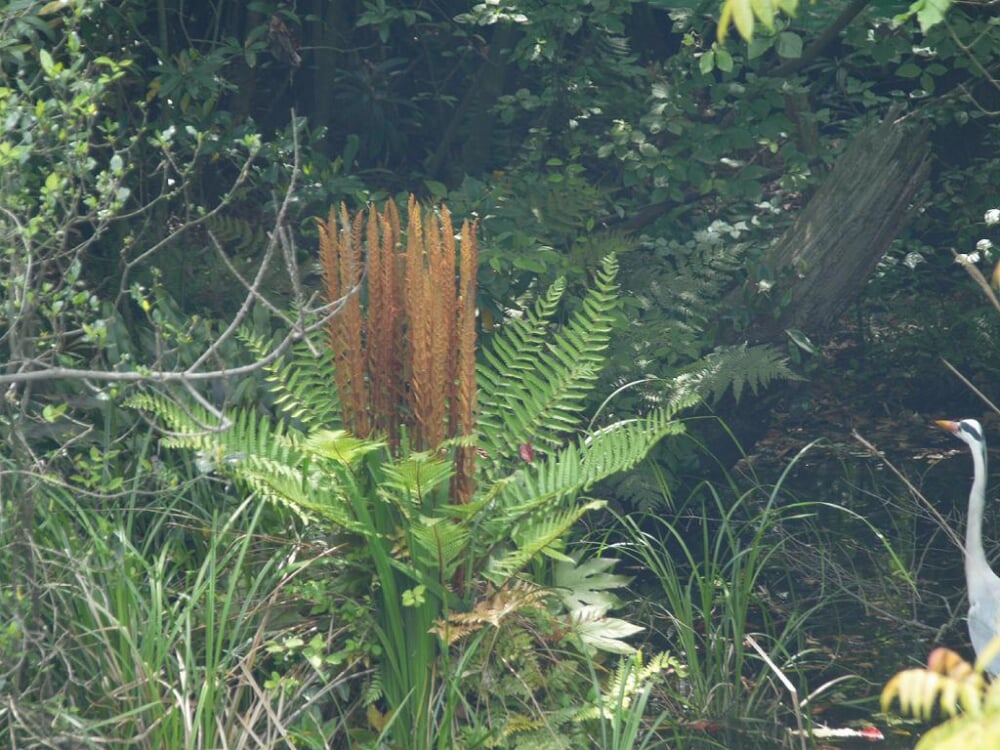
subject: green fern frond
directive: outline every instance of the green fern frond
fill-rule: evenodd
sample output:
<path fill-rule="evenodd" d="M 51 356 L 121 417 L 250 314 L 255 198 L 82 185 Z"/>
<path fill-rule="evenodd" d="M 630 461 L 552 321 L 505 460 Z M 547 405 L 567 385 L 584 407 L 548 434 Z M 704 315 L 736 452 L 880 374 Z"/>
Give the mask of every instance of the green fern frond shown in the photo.
<path fill-rule="evenodd" d="M 701 358 L 705 352 L 705 342 L 714 338 L 705 331 L 711 329 L 719 320 L 719 301 L 744 276 L 750 243 L 733 242 L 729 235 L 723 242 L 717 232 L 706 229 L 699 233 L 699 238 L 683 243 L 663 238 L 646 238 L 623 272 L 623 285 L 632 291 L 642 310 L 641 316 L 616 339 L 616 358 L 624 358 L 626 369 L 630 362 L 640 361 L 642 369 L 671 370 Z"/>
<path fill-rule="evenodd" d="M 159 394 L 138 394 L 125 403 L 128 406 L 153 413 L 165 421 L 172 433 L 163 440 L 170 447 L 186 448 L 203 451 L 208 459 L 218 463 L 251 454 L 271 455 L 278 460 L 295 460 L 296 442 L 295 432 L 289 433 L 279 424 L 273 423 L 253 410 L 243 409 L 235 411 L 228 425 L 220 423 L 216 416 L 197 404 L 181 405 Z"/>
<path fill-rule="evenodd" d="M 153 413 L 163 420 L 171 431 L 162 441 L 164 446 L 195 451 L 196 460 L 204 472 L 216 471 L 241 483 L 265 500 L 291 509 L 305 521 L 319 518 L 347 529 L 357 530 L 357 524 L 349 512 L 345 496 L 352 480 L 344 465 L 331 460 L 314 438 L 311 443 L 300 433 L 250 409 L 233 411 L 228 425 L 218 425 L 216 418 L 199 405 L 181 405 L 159 394 L 139 394 L 128 401 L 129 406 Z"/>
<path fill-rule="evenodd" d="M 559 512 L 533 513 L 530 519 L 516 526 L 512 534 L 516 549 L 505 551 L 490 561 L 484 574 L 492 582 L 501 585 L 519 572 L 541 553 L 562 561 L 572 560 L 558 550 L 570 528 L 587 513 L 605 506 L 605 501 L 590 501 L 575 504 L 569 509 Z"/>
<path fill-rule="evenodd" d="M 526 313 L 523 318 L 516 318 L 504 324 L 500 334 L 494 336 L 492 346 L 483 351 L 484 363 L 477 368 L 477 384 L 479 389 L 480 419 L 480 429 L 488 451 L 495 452 L 504 448 L 506 444 L 499 440 L 505 396 L 504 389 L 511 387 L 511 382 L 534 372 L 538 358 L 544 349 L 549 326 L 565 289 L 565 279 L 560 279 L 552 285 L 536 303 L 534 309 Z"/>
<path fill-rule="evenodd" d="M 519 445 L 528 444 L 557 448 L 565 434 L 576 428 L 586 399 L 605 363 L 617 301 L 614 279 L 618 262 L 607 255 L 589 292 L 566 326 L 550 339 L 545 335 L 548 322 L 562 293 L 563 283 L 557 283 L 527 318 L 501 330 L 493 349 L 484 353 L 485 364 L 479 368 L 480 403 L 481 407 L 480 428 L 488 453 L 500 457 L 517 455 Z"/>
<path fill-rule="evenodd" d="M 787 358 L 777 349 L 766 345 L 750 347 L 745 345 L 721 347 L 705 357 L 685 373 L 676 377 L 673 382 L 681 393 L 696 393 L 708 400 L 718 402 L 731 387 L 734 397 L 738 402 L 747 386 L 755 396 L 759 389 L 766 386 L 773 380 L 802 380 L 802 378 L 790 369 Z"/>
<path fill-rule="evenodd" d="M 440 583 L 444 583 L 451 578 L 464 558 L 470 542 L 470 532 L 468 527 L 459 525 L 443 518 L 431 519 L 426 518 L 411 527 L 411 534 L 413 538 L 413 555 L 417 564 L 434 571 Z"/>
<path fill-rule="evenodd" d="M 211 232 L 230 256 L 248 255 L 253 251 L 261 250 L 268 245 L 268 237 L 263 224 L 258 221 L 253 221 L 230 214 L 214 214 L 207 217 L 205 225 L 206 229 Z"/>
<path fill-rule="evenodd" d="M 366 440 L 355 437 L 344 430 L 329 430 L 324 429 L 311 432 L 305 439 L 302 444 L 312 455 L 327 458 L 346 468 L 354 467 L 364 455 L 380 449 L 384 447 L 384 443 L 379 441 Z"/>
<path fill-rule="evenodd" d="M 650 686 L 655 679 L 664 673 L 684 671 L 684 665 L 668 652 L 657 653 L 645 664 L 641 650 L 629 656 L 620 660 L 613 677 L 602 692 L 602 697 L 599 705 L 593 705 L 582 709 L 573 717 L 575 721 L 585 721 L 603 718 L 609 720 L 630 708 L 635 698 Z"/>
<path fill-rule="evenodd" d="M 340 422 L 340 406 L 335 386 L 333 359 L 329 354 L 327 342 L 312 342 L 302 341 L 296 343 L 288 354 L 265 368 L 267 375 L 266 380 L 275 396 L 275 404 L 287 417 L 306 428 L 329 427 Z M 270 350 L 269 344 L 248 331 L 240 331 L 240 339 L 256 356 L 263 358 Z"/>
<path fill-rule="evenodd" d="M 551 504 L 566 496 L 571 496 L 614 474 L 631 469 L 641 461 L 655 444 L 665 436 L 682 432 L 683 424 L 673 418 L 674 409 L 659 409 L 648 415 L 612 424 L 568 444 L 558 453 L 543 458 L 526 470 L 522 481 L 508 484 L 499 494 L 497 504 L 507 512 L 519 513 L 529 508 L 533 509 L 541 503 Z M 688 401 L 678 403 L 692 405 L 699 399 L 693 395 Z"/>
<path fill-rule="evenodd" d="M 366 707 L 371 706 L 383 698 L 385 694 L 382 671 L 380 668 L 376 667 L 370 671 L 368 683 L 364 690 L 362 698 L 362 705 Z"/>
<path fill-rule="evenodd" d="M 394 504 L 402 504 L 416 511 L 429 504 L 433 493 L 444 487 L 454 474 L 454 464 L 441 458 L 437 458 L 426 452 L 410 453 L 394 463 L 383 465 L 380 481 L 383 490 L 392 494 Z"/>

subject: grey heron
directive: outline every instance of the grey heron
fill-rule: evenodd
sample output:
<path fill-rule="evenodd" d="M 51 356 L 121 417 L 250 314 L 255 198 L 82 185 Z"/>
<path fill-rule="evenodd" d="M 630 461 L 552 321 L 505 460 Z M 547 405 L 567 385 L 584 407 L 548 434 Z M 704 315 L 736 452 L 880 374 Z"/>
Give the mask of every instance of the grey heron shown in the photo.
<path fill-rule="evenodd" d="M 964 563 L 969 602 L 968 629 L 975 652 L 978 656 L 1000 632 L 1000 577 L 992 569 L 985 554 L 982 537 L 982 524 L 984 516 L 987 460 L 986 443 L 982 427 L 976 419 L 963 419 L 959 421 L 938 420 L 936 424 L 967 444 L 972 454 L 974 475 L 970 493 L 965 538 Z M 1000 674 L 1000 656 L 996 656 L 986 667 L 986 671 L 992 675 Z"/>

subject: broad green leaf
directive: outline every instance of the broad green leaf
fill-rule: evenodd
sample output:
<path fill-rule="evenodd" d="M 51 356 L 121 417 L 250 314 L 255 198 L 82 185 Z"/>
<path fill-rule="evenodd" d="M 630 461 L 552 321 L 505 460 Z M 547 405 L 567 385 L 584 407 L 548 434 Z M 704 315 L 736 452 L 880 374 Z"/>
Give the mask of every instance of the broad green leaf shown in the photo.
<path fill-rule="evenodd" d="M 642 142 L 639 147 L 639 151 L 643 156 L 651 158 L 659 155 L 659 149 L 654 144 L 647 142 Z"/>
<path fill-rule="evenodd" d="M 754 15 L 769 31 L 774 31 L 774 20 L 777 12 L 772 0 L 752 0 L 752 7 Z"/>
<path fill-rule="evenodd" d="M 920 27 L 922 32 L 925 33 L 931 28 L 944 20 L 944 17 L 951 3 L 951 0 L 921 0 L 919 8 L 916 13 Z"/>
<path fill-rule="evenodd" d="M 803 40 L 799 35 L 791 32 L 782 32 L 777 36 L 776 50 L 779 56 L 786 59 L 797 59 L 801 57 L 803 49 Z"/>
<path fill-rule="evenodd" d="M 45 406 L 42 413 L 43 418 L 47 423 L 52 423 L 59 419 L 66 410 L 68 406 L 66 402 L 59 404 L 50 404 Z"/>
<path fill-rule="evenodd" d="M 925 33 L 931 28 L 942 21 L 951 4 L 951 0 L 917 0 L 910 5 L 907 12 L 898 15 L 893 19 L 897 23 L 906 22 L 916 15 L 922 32 Z"/>
<path fill-rule="evenodd" d="M 747 52 L 747 59 L 752 60 L 758 58 L 773 46 L 775 41 L 773 37 L 758 37 L 749 42 Z"/>
<path fill-rule="evenodd" d="M 70 0 L 53 0 L 47 3 L 38 10 L 38 15 L 43 16 L 52 15 L 61 11 L 62 10 L 71 6 Z"/>
<path fill-rule="evenodd" d="M 749 41 L 753 39 L 754 25 L 754 16 L 752 4 L 752 0 L 727 0 L 726 7 L 731 9 L 732 19 L 738 31 L 745 40 Z"/>
<path fill-rule="evenodd" d="M 556 563 L 554 570 L 554 586 L 560 589 L 559 594 L 569 611 L 580 609 L 585 606 L 603 607 L 605 611 L 620 605 L 620 599 L 608 590 L 622 588 L 630 584 L 631 577 L 608 572 L 618 563 L 617 558 L 590 558 L 582 563 Z"/>
<path fill-rule="evenodd" d="M 424 183 L 428 190 L 435 200 L 440 200 L 446 197 L 448 193 L 448 187 L 443 183 L 435 180 L 425 179 Z"/>
<path fill-rule="evenodd" d="M 715 55 L 714 51 L 709 50 L 702 55 L 699 59 L 699 69 L 701 73 L 707 75 L 715 68 Z"/>
<path fill-rule="evenodd" d="M 44 72 L 48 77 L 54 75 L 55 69 L 55 63 L 50 53 L 46 49 L 41 49 L 39 52 L 39 61 Z"/>
<path fill-rule="evenodd" d="M 586 647 L 591 649 L 621 654 L 630 654 L 635 652 L 635 648 L 622 640 L 642 631 L 643 627 L 627 622 L 621 619 L 604 617 L 600 608 L 583 608 L 570 615 L 572 632 L 578 636 Z"/>

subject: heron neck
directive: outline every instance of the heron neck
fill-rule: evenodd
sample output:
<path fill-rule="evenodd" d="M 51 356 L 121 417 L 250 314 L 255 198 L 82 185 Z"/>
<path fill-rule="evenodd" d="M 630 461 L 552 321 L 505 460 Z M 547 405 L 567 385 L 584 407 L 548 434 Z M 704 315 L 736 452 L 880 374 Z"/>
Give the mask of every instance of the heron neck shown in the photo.
<path fill-rule="evenodd" d="M 974 478 L 970 495 L 966 532 L 965 551 L 965 560 L 966 570 L 991 570 L 985 554 L 982 535 L 982 528 L 984 513 L 984 503 L 986 484 L 986 456 L 981 446 L 975 446 L 972 451 L 974 467 Z"/>

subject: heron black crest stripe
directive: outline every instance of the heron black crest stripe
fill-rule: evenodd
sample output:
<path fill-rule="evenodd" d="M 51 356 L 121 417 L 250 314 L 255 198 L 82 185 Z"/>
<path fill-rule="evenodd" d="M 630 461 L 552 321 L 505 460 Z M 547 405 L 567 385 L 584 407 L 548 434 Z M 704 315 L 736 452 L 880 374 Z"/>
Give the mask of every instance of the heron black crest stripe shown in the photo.
<path fill-rule="evenodd" d="M 977 442 L 983 442 L 983 437 L 981 432 L 967 422 L 963 421 L 959 423 L 959 429 L 973 436 Z"/>

